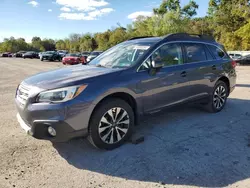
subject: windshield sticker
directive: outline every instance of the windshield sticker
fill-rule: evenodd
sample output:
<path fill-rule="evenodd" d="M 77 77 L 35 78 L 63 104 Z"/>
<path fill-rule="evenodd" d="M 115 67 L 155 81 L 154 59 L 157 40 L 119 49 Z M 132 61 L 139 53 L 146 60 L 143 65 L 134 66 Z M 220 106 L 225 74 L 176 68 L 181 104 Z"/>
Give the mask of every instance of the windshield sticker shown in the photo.
<path fill-rule="evenodd" d="M 134 49 L 137 50 L 135 49 L 140 50 L 145 50 L 149 49 L 150 46 L 135 46 Z"/>

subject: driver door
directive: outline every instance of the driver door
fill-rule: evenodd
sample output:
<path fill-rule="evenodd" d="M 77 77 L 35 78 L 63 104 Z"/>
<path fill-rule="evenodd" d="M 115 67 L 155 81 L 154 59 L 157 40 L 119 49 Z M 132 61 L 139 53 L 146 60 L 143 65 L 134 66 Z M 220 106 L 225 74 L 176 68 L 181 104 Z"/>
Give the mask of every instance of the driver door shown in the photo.
<path fill-rule="evenodd" d="M 143 93 L 143 99 L 144 111 L 148 112 L 157 110 L 167 106 L 173 105 L 184 101 L 188 97 L 189 93 L 189 83 L 186 70 L 186 66 L 182 64 L 184 61 L 183 59 L 182 48 L 180 44 L 165 44 L 157 50 L 143 63 L 139 69 L 138 73 L 141 79 L 137 86 L 139 90 Z M 163 67 L 158 69 L 152 68 L 152 61 L 157 58 L 157 61 L 162 61 Z"/>

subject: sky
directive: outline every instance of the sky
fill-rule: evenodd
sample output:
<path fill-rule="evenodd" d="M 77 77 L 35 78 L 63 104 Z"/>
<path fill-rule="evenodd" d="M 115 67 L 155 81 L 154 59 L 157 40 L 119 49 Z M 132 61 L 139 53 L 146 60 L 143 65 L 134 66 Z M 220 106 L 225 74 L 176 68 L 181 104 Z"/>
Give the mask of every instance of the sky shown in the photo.
<path fill-rule="evenodd" d="M 102 32 L 113 27 L 116 27 L 118 23 L 125 27 L 140 15 L 149 16 L 152 14 L 152 9 L 159 6 L 162 0 L 0 0 L 0 42 L 4 38 L 8 38 L 12 36 L 16 38 L 23 37 L 28 42 L 30 42 L 33 36 L 38 36 L 42 38 L 49 38 L 56 39 L 65 38 L 72 33 L 84 33 L 91 32 L 89 33 Z M 199 5 L 197 17 L 201 17 L 206 15 L 208 7 L 208 0 L 195 0 Z M 188 3 L 190 0 L 180 0 L 182 6 Z"/>

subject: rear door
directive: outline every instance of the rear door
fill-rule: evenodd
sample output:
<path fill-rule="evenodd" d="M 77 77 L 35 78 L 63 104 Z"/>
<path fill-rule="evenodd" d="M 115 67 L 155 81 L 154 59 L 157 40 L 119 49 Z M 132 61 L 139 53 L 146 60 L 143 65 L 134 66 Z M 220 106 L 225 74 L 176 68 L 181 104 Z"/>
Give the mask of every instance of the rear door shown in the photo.
<path fill-rule="evenodd" d="M 209 50 L 204 43 L 190 43 L 186 42 L 188 43 L 183 43 L 183 47 L 185 56 L 185 62 L 184 62 L 188 67 L 187 71 L 188 73 L 188 77 L 190 85 L 190 92 L 191 98 L 202 98 L 208 95 L 210 91 L 211 87 L 211 81 L 212 81 L 217 78 L 216 77 L 216 73 L 217 65 L 216 60 L 211 54 Z"/>

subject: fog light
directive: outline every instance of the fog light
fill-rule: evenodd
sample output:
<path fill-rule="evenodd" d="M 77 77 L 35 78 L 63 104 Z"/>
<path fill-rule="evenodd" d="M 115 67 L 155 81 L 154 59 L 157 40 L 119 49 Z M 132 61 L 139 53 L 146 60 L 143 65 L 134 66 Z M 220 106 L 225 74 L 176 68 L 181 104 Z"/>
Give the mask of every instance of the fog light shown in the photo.
<path fill-rule="evenodd" d="M 56 130 L 50 126 L 48 128 L 48 132 L 51 136 L 55 137 L 56 135 Z"/>

